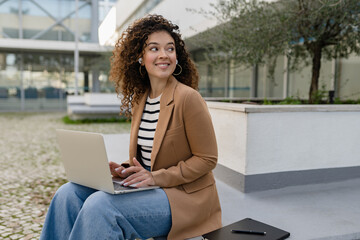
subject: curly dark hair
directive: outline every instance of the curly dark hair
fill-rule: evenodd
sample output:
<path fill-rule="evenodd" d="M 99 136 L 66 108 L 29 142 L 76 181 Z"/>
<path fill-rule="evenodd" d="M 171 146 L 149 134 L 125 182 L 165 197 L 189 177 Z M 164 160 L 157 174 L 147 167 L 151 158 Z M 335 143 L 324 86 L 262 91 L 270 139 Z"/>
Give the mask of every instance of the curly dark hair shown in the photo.
<path fill-rule="evenodd" d="M 199 78 L 198 73 L 194 64 L 190 58 L 180 34 L 178 26 L 172 23 L 160 15 L 148 15 L 145 17 L 137 20 L 124 31 L 115 46 L 111 59 L 110 81 L 114 82 L 117 94 L 121 97 L 121 105 L 120 109 L 127 117 L 131 116 L 131 109 L 139 100 L 146 90 L 150 88 L 150 81 L 145 68 L 141 68 L 142 74 L 139 70 L 140 66 L 138 59 L 142 56 L 149 35 L 155 32 L 164 31 L 168 32 L 175 41 L 175 46 L 178 63 L 182 69 L 181 74 L 175 77 L 178 81 L 197 90 Z M 174 72 L 178 73 L 181 69 L 177 66 Z"/>

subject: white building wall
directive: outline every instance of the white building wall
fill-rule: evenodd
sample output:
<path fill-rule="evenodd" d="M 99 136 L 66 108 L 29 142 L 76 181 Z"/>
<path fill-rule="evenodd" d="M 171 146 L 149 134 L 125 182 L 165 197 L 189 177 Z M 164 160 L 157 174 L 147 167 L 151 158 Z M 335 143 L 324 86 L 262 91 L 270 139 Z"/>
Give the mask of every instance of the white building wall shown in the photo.
<path fill-rule="evenodd" d="M 292 106 L 282 105 L 269 105 L 265 106 L 223 103 L 217 102 L 207 102 L 212 118 L 217 139 L 219 154 L 219 163 L 244 175 L 248 175 L 309 170 L 351 167 L 360 166 L 360 148 L 358 147 L 360 139 L 360 106 L 356 105 L 296 105 Z"/>
<path fill-rule="evenodd" d="M 146 0 L 130 0 L 132 1 L 126 0 L 118 0 L 116 4 L 117 13 L 116 18 L 116 26 L 119 27 L 123 25 L 131 15 L 133 15 L 135 12 L 141 5 Z"/>
<path fill-rule="evenodd" d="M 360 162 L 360 148 L 357 147 L 360 136 L 360 127 L 358 123 L 360 112 L 278 112 L 276 113 L 252 113 L 248 114 L 247 125 L 247 146 L 246 153 L 247 161 L 246 174 L 256 174 L 289 171 L 309 170 L 327 168 L 335 168 L 359 166 Z"/>
<path fill-rule="evenodd" d="M 164 0 L 156 7 L 150 12 L 153 14 L 159 14 L 163 16 L 179 26 L 182 35 L 185 39 L 193 36 L 209 28 L 215 27 L 217 23 L 216 19 L 211 19 L 207 18 L 201 14 L 194 12 L 189 11 L 188 9 L 192 9 L 198 11 L 202 10 L 207 11 L 212 10 L 211 3 L 216 3 L 216 0 L 196 0 L 198 1 L 190 0 L 184 0 L 180 1 L 176 0 Z"/>
<path fill-rule="evenodd" d="M 212 9 L 210 4 L 216 2 L 216 0 L 200 0 L 202 1 L 184 0 L 180 1 L 176 0 L 163 0 L 153 9 L 148 13 L 153 14 L 159 14 L 163 16 L 179 26 L 184 39 L 191 37 L 205 30 L 213 27 L 217 24 L 217 20 L 207 18 L 201 14 L 189 11 L 188 9 L 193 9 L 197 11 L 203 10 L 208 11 Z M 117 39 L 121 34 L 122 31 L 127 28 L 128 20 L 132 18 L 132 16 L 136 14 L 145 2 L 144 0 L 119 0 L 115 6 L 116 10 L 112 10 L 99 27 L 99 37 L 101 44 L 114 45 Z M 116 26 L 115 31 L 113 25 L 115 24 Z M 116 17 L 113 16 L 115 12 Z"/>
<path fill-rule="evenodd" d="M 247 154 L 246 148 L 247 148 L 247 113 L 234 112 L 223 109 L 210 108 L 212 103 L 208 103 L 211 116 L 213 121 L 215 133 L 217 139 L 218 151 L 218 163 L 244 175 L 246 174 Z"/>
<path fill-rule="evenodd" d="M 117 9 L 114 5 L 111 9 L 99 27 L 98 32 L 99 45 L 115 45 L 116 39 L 118 35 L 116 33 L 116 23 L 117 13 Z"/>

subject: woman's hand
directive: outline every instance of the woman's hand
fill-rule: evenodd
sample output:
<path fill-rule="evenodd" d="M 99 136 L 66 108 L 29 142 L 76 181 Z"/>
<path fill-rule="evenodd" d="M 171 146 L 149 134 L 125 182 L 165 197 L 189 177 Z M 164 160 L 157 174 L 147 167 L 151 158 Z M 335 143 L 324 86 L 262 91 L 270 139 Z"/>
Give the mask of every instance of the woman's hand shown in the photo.
<path fill-rule="evenodd" d="M 129 172 L 129 174 L 125 172 L 123 172 L 126 168 L 123 166 L 114 162 L 111 162 L 110 160 L 109 164 L 110 170 L 113 177 L 119 177 L 124 179 L 125 178 L 129 176 L 130 174 Z"/>
<path fill-rule="evenodd" d="M 133 160 L 134 166 L 132 166 L 123 170 L 121 174 L 128 175 L 128 177 L 123 181 L 123 185 L 126 186 L 138 187 L 142 187 L 151 186 L 155 185 L 155 182 L 151 173 L 144 168 L 142 166 L 136 159 L 137 158 L 133 158 Z"/>

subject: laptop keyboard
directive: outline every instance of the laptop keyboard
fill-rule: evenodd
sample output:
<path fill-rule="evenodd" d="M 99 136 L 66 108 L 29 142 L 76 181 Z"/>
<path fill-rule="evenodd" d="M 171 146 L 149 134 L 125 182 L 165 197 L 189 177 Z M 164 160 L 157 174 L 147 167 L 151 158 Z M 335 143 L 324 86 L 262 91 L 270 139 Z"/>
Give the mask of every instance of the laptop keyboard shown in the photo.
<path fill-rule="evenodd" d="M 131 189 L 135 189 L 132 187 L 128 187 L 120 185 L 119 183 L 113 182 L 114 188 L 115 191 L 126 190 Z"/>

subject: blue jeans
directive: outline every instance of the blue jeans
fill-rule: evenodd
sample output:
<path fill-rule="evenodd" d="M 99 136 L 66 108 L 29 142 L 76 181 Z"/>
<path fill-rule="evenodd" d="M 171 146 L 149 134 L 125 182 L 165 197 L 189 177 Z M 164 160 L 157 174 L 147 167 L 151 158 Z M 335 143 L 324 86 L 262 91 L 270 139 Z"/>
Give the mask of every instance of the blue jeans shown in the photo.
<path fill-rule="evenodd" d="M 72 183 L 66 183 L 58 189 L 50 205 L 41 234 L 40 240 L 50 239 L 53 240 L 59 239 L 63 240 L 68 239 L 133 239 L 137 238 L 142 239 L 153 237 L 166 236 L 170 230 L 172 224 L 170 206 L 165 192 L 161 189 L 157 189 L 131 193 L 115 195 L 110 194 Z"/>

